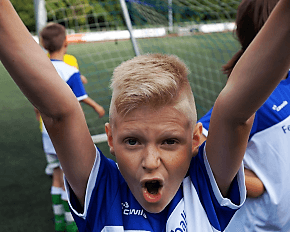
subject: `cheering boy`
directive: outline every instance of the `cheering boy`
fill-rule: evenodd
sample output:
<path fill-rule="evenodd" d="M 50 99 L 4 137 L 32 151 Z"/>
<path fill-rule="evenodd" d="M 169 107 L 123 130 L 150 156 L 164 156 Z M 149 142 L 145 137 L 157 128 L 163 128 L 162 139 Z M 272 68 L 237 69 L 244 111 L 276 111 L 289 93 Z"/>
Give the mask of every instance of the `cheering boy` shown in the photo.
<path fill-rule="evenodd" d="M 0 0 L 0 57 L 7 70 L 21 89 L 40 112 L 58 155 L 65 174 L 71 207 L 80 231 L 220 231 L 224 230 L 235 211 L 245 200 L 245 189 L 242 169 L 241 165 L 253 119 L 253 114 L 263 103 L 285 75 L 290 64 L 290 0 L 281 0 L 272 13 L 268 21 L 236 65 L 225 87 L 216 100 L 211 119 L 207 142 L 201 146 L 197 155 L 193 157 L 194 150 L 198 146 L 203 125 L 197 123 L 193 97 L 183 62 L 175 57 L 164 55 L 146 55 L 137 57 L 122 64 L 115 70 L 112 82 L 113 91 L 110 112 L 110 122 L 105 126 L 111 153 L 116 156 L 118 165 L 104 157 L 93 143 L 81 108 L 72 92 L 59 77 L 40 47 L 36 44 L 7 0 Z M 29 63 L 25 57 L 31 57 Z"/>

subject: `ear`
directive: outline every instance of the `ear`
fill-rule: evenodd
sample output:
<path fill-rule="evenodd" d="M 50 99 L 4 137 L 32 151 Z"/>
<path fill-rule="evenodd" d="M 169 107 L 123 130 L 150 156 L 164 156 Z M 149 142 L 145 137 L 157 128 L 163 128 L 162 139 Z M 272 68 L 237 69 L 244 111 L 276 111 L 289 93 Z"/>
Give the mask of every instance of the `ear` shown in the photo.
<path fill-rule="evenodd" d="M 105 123 L 105 131 L 107 135 L 108 140 L 107 142 L 110 149 L 110 153 L 115 156 L 114 148 L 113 147 L 113 143 L 112 130 L 111 125 L 109 123 Z"/>
<path fill-rule="evenodd" d="M 66 39 L 63 43 L 63 45 L 62 49 L 64 53 L 67 53 L 68 43 Z"/>
<path fill-rule="evenodd" d="M 68 42 L 69 41 L 65 40 L 63 45 L 66 49 L 68 46 Z"/>
<path fill-rule="evenodd" d="M 202 134 L 202 123 L 198 122 L 195 126 L 193 133 L 193 134 L 192 148 L 193 156 L 197 155 L 198 151 L 198 148 L 201 142 Z"/>

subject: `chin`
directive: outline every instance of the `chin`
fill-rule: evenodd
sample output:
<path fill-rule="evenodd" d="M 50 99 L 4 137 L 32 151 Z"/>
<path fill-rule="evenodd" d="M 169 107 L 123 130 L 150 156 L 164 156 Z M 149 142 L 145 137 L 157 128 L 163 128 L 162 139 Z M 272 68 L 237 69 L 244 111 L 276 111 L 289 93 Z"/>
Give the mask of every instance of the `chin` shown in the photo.
<path fill-rule="evenodd" d="M 161 212 L 166 208 L 167 204 L 166 205 L 155 203 L 154 204 L 146 202 L 146 204 L 141 206 L 148 212 L 151 213 L 159 213 Z"/>

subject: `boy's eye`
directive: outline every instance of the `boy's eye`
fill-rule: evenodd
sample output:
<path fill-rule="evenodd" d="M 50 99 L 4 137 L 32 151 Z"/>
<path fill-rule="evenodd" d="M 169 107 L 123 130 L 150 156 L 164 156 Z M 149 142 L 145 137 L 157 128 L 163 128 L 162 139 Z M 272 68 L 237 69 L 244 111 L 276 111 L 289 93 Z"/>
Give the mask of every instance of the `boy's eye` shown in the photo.
<path fill-rule="evenodd" d="M 177 143 L 178 142 L 174 139 L 167 139 L 163 141 L 163 144 L 172 145 Z"/>
<path fill-rule="evenodd" d="M 127 140 L 126 138 L 125 143 L 131 146 L 136 145 L 137 145 L 138 141 L 136 139 L 130 138 L 128 139 Z"/>

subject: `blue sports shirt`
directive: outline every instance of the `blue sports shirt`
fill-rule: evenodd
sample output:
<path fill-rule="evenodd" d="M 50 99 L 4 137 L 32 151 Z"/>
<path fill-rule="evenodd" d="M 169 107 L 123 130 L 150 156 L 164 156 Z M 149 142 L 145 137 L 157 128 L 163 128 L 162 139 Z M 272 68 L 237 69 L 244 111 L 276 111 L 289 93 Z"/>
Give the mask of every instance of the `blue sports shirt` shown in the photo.
<path fill-rule="evenodd" d="M 240 169 L 232 184 L 229 194 L 229 198 L 225 198 L 221 195 L 206 157 L 204 144 L 200 147 L 198 155 L 193 157 L 187 174 L 173 199 L 162 212 L 156 214 L 145 211 L 134 197 L 119 170 L 117 164 L 113 161 L 107 158 L 97 149 L 95 162 L 88 181 L 86 192 L 84 208 L 81 207 L 68 183 L 65 181 L 66 188 L 68 193 L 71 210 L 80 232 L 120 232 L 126 231 L 135 232 L 139 231 L 172 232 L 186 231 L 190 232 L 197 231 L 223 231 L 236 211 L 244 202 L 246 195 L 245 190 L 243 168 Z"/>

